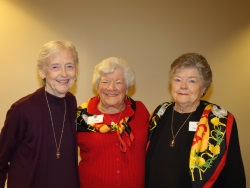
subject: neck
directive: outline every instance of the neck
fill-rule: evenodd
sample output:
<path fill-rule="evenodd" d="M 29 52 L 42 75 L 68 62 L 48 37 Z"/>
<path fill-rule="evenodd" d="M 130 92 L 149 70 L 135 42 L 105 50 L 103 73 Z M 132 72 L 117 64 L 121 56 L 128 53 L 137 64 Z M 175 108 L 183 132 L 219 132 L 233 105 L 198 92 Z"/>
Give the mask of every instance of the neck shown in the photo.
<path fill-rule="evenodd" d="M 176 101 L 174 108 L 174 110 L 180 113 L 190 113 L 195 111 L 199 105 L 200 103 L 200 101 L 198 101 L 196 102 L 191 104 L 187 104 L 177 103 Z"/>
<path fill-rule="evenodd" d="M 104 113 L 109 114 L 113 114 L 118 113 L 124 110 L 125 108 L 125 103 L 122 104 L 118 106 L 105 106 L 103 103 L 99 102 L 97 107 L 98 109 L 99 110 Z"/>
<path fill-rule="evenodd" d="M 64 93 L 56 93 L 54 92 L 46 86 L 45 87 L 45 91 L 52 95 L 60 98 L 64 98 L 66 94 Z"/>

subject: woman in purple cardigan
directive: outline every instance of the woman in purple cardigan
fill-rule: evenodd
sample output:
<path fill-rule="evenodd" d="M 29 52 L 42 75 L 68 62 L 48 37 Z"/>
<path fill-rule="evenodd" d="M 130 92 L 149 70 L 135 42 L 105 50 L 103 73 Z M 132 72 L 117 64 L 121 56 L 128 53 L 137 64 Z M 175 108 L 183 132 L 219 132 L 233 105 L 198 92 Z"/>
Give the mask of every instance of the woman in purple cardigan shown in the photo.
<path fill-rule="evenodd" d="M 76 80 L 76 72 L 78 61 L 78 54 L 73 44 L 68 41 L 51 41 L 43 46 L 38 54 L 37 58 L 39 75 L 43 80 L 45 86 L 32 93 L 22 98 L 13 104 L 7 113 L 5 123 L 0 135 L 0 188 L 4 187 L 6 179 L 8 188 L 54 188 L 58 187 L 63 188 L 79 188 L 79 182 L 77 164 L 76 126 L 75 119 L 76 101 L 75 96 L 68 92 Z"/>

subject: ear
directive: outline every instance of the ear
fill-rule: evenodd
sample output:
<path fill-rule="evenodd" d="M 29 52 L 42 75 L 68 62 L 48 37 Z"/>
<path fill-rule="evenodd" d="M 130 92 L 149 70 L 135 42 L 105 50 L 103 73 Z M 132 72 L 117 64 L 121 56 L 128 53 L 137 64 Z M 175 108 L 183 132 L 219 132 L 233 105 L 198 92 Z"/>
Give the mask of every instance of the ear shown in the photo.
<path fill-rule="evenodd" d="M 126 91 L 126 95 L 128 95 L 129 91 L 130 88 L 127 88 Z"/>
<path fill-rule="evenodd" d="M 206 92 L 206 88 L 204 88 L 203 91 L 204 94 Z"/>
<path fill-rule="evenodd" d="M 40 76 L 42 80 L 47 77 L 46 76 L 46 75 L 44 70 L 40 70 L 40 68 L 38 71 Z"/>
<path fill-rule="evenodd" d="M 202 94 L 202 98 L 206 93 L 206 88 L 204 88 Z"/>

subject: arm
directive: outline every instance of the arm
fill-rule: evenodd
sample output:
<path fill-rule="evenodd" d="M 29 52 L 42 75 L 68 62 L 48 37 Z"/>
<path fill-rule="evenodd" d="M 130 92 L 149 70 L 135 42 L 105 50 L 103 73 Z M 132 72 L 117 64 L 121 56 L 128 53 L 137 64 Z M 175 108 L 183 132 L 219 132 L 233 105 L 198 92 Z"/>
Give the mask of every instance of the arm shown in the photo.
<path fill-rule="evenodd" d="M 19 142 L 19 137 L 17 133 L 19 132 L 19 126 L 18 126 L 20 118 L 20 114 L 15 111 L 15 106 L 12 106 L 10 110 L 7 113 L 5 122 L 0 135 L 0 188 L 4 188 L 6 180 L 10 162 L 13 157 L 14 154 Z"/>
<path fill-rule="evenodd" d="M 216 181 L 213 187 L 217 187 L 224 188 L 222 187 L 228 188 L 232 187 L 236 188 L 245 188 L 246 186 L 246 180 L 243 163 L 241 155 L 238 133 L 236 121 L 234 121 L 230 140 L 228 148 L 228 154 L 225 166 L 222 171 L 220 175 Z"/>
<path fill-rule="evenodd" d="M 7 136 L 3 133 L 3 129 L 1 132 L 0 139 L 0 188 L 4 188 L 7 175 L 8 169 L 8 161 L 6 164 L 5 160 L 6 162 L 5 157 L 6 159 L 5 151 L 7 146 L 8 148 L 6 141 L 5 143 L 6 137 Z"/>

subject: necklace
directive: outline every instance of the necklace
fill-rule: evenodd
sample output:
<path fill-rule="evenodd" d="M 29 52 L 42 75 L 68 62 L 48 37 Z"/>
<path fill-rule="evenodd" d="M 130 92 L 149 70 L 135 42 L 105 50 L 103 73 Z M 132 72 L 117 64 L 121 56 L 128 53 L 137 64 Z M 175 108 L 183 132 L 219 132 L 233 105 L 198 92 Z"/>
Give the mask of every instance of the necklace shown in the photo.
<path fill-rule="evenodd" d="M 111 121 L 111 123 L 109 124 L 113 125 L 117 125 L 117 124 L 119 121 L 121 117 L 123 111 L 122 110 L 119 114 L 119 116 L 117 120 L 117 123 L 115 123 L 116 117 L 118 116 L 116 116 L 112 119 L 109 114 L 106 114 L 109 118 Z"/>
<path fill-rule="evenodd" d="M 49 112 L 50 116 L 51 123 L 52 127 L 53 133 L 54 138 L 56 147 L 56 159 L 60 159 L 60 149 L 63 133 L 65 124 L 66 110 L 66 103 L 64 98 L 64 104 L 65 108 L 64 115 L 63 123 L 60 137 L 59 143 L 57 143 L 56 135 L 55 134 L 55 130 L 53 122 L 51 110 L 49 104 L 46 93 L 46 89 L 45 92 L 45 96 Z"/>
<path fill-rule="evenodd" d="M 180 127 L 175 135 L 174 136 L 173 129 L 173 121 L 174 113 L 174 109 L 173 107 L 172 118 L 171 127 L 172 135 L 172 139 L 170 143 L 170 147 L 174 147 L 175 143 L 175 139 L 177 136 L 179 132 L 185 124 L 192 114 L 193 112 L 189 114 L 189 115 L 182 125 Z"/>

